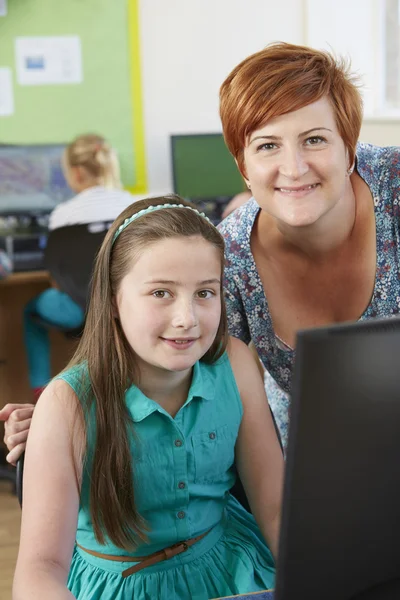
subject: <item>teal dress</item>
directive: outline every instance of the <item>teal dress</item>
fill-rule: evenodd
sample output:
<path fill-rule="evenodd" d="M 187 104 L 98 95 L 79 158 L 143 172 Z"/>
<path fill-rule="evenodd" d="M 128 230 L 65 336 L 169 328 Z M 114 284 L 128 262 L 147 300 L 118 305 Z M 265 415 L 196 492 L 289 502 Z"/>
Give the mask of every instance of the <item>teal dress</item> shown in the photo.
<path fill-rule="evenodd" d="M 117 548 L 110 542 L 102 547 L 95 539 L 88 507 L 89 477 L 84 473 L 83 478 L 76 541 L 84 548 L 111 555 L 132 555 L 132 563 L 113 561 L 93 556 L 75 546 L 67 585 L 76 598 L 84 600 L 201 600 L 273 588 L 275 571 L 273 558 L 253 518 L 229 492 L 235 480 L 234 449 L 242 416 L 242 404 L 227 354 L 212 366 L 201 362 L 195 364 L 190 390 L 185 404 L 173 418 L 158 404 L 147 397 L 134 385 L 126 391 L 126 403 L 134 423 L 135 433 L 131 439 L 131 446 L 137 509 L 149 525 L 148 544 L 141 544 L 133 554 Z M 135 563 L 135 556 L 146 556 L 178 542 L 198 536 L 208 531 L 207 535 L 184 552 L 170 559 L 146 568 L 124 579 L 121 575 L 122 571 Z M 73 388 L 78 397 L 82 396 L 81 368 L 73 368 L 60 376 Z"/>

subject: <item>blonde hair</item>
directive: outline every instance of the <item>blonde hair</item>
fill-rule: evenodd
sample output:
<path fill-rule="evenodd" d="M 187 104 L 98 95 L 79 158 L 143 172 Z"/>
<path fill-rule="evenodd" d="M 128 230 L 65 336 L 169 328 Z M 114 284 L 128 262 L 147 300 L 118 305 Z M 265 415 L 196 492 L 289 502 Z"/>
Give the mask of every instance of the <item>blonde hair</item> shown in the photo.
<path fill-rule="evenodd" d="M 83 167 L 96 184 L 109 188 L 121 188 L 120 173 L 118 158 L 116 152 L 104 138 L 95 134 L 85 134 L 77 137 L 66 147 L 65 154 L 66 167 Z"/>

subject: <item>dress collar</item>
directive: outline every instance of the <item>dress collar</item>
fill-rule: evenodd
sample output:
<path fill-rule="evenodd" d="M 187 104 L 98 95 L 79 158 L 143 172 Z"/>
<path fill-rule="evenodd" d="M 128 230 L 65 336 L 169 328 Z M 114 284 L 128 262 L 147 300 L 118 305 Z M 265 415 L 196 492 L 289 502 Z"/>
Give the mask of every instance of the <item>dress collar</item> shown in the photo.
<path fill-rule="evenodd" d="M 194 365 L 191 385 L 189 390 L 187 399 L 182 408 L 188 405 L 194 398 L 206 401 L 210 401 L 214 399 L 215 395 L 215 387 L 213 384 L 213 378 L 209 372 L 210 366 L 199 361 Z M 140 422 L 154 412 L 157 411 L 163 414 L 168 414 L 158 403 L 147 397 L 137 386 L 133 385 L 125 392 L 126 403 L 134 422 Z"/>

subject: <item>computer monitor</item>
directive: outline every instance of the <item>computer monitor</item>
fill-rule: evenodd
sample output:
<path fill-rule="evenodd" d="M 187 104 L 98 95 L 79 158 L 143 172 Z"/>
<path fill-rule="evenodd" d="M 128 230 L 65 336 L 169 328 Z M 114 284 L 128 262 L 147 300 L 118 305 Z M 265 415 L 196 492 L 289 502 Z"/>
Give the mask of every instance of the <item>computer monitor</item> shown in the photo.
<path fill-rule="evenodd" d="M 181 196 L 197 204 L 215 220 L 219 219 L 224 206 L 233 196 L 245 189 L 244 182 L 233 158 L 226 146 L 222 134 L 216 133 L 212 134 L 187 134 L 171 136 L 171 147 L 174 191 Z"/>
<path fill-rule="evenodd" d="M 8 216 L 35 215 L 48 214 L 61 202 L 73 196 L 73 192 L 69 187 L 62 172 L 61 161 L 64 145 L 0 145 L 0 217 Z"/>
<path fill-rule="evenodd" d="M 366 321 L 304 331 L 298 334 L 297 339 L 287 456 L 275 600 L 364 600 L 400 599 L 400 320 L 396 317 L 383 320 Z"/>

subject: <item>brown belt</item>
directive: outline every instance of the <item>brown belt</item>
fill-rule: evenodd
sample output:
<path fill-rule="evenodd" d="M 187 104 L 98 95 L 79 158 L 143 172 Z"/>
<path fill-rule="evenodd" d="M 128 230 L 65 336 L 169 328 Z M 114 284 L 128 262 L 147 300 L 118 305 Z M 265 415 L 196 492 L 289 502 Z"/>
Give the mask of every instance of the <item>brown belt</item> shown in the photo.
<path fill-rule="evenodd" d="M 185 541 L 180 542 L 144 557 L 120 556 L 110 555 L 97 552 L 97 551 L 86 549 L 76 542 L 76 545 L 82 550 L 91 555 L 104 559 L 120 562 L 137 562 L 139 563 L 124 570 L 120 575 L 125 578 L 147 567 L 171 558 L 183 552 L 206 536 L 210 532 L 208 531 L 203 534 Z"/>

